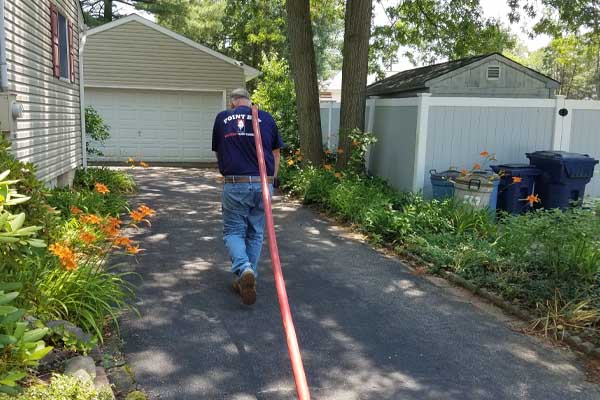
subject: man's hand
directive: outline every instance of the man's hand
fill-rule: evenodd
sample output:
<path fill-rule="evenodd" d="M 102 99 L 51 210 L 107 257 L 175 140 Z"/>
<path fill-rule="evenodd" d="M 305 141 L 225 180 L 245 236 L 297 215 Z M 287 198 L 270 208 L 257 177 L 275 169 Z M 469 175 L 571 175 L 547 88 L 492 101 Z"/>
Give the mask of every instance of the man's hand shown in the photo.
<path fill-rule="evenodd" d="M 274 158 L 274 178 L 277 178 L 279 168 L 280 160 L 280 149 L 276 149 L 272 151 Z"/>

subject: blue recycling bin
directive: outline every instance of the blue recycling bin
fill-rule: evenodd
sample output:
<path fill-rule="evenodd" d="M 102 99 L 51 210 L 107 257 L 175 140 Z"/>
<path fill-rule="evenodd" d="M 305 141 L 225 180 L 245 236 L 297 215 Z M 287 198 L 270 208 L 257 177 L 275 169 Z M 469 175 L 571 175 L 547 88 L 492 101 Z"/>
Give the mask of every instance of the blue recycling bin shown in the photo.
<path fill-rule="evenodd" d="M 540 170 L 531 165 L 525 164 L 505 164 L 501 165 L 491 166 L 492 170 L 500 176 L 500 181 L 498 199 L 498 208 L 513 214 L 519 214 L 531 209 L 531 205 L 526 199 L 528 195 L 534 194 L 535 186 L 535 179 L 541 174 Z"/>
<path fill-rule="evenodd" d="M 585 194 L 585 187 L 590 181 L 593 176 L 595 166 L 599 161 L 586 154 L 582 154 L 559 151 L 538 151 L 533 153 L 526 153 L 531 165 L 534 165 L 543 172 L 536 178 L 536 190 L 540 197 L 542 207 L 547 209 L 558 208 L 564 210 L 574 205 L 581 205 Z"/>
<path fill-rule="evenodd" d="M 443 171 L 438 173 L 434 168 L 430 172 L 430 178 L 432 186 L 432 198 L 441 201 L 450 198 L 454 197 L 454 179 L 460 175 L 460 172 L 455 170 L 449 170 Z"/>

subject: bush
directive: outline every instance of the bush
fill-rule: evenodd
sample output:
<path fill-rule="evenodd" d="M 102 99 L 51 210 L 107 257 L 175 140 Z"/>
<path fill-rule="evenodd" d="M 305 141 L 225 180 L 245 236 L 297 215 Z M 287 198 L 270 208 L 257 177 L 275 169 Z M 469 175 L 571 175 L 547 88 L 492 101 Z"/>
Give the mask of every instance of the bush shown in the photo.
<path fill-rule="evenodd" d="M 48 196 L 48 201 L 50 205 L 58 210 L 65 219 L 69 219 L 72 215 L 72 207 L 76 207 L 86 213 L 93 214 L 117 216 L 127 210 L 127 201 L 123 195 L 111 193 L 105 195 L 94 191 L 70 189 L 54 189 Z"/>
<path fill-rule="evenodd" d="M 136 188 L 135 182 L 132 176 L 124 171 L 120 170 L 103 167 L 90 167 L 83 169 L 77 169 L 74 180 L 74 185 L 76 189 L 86 189 L 92 191 L 94 191 L 96 183 L 100 182 L 107 186 L 112 194 L 129 194 L 135 192 Z"/>
<path fill-rule="evenodd" d="M 302 170 L 294 160 L 282 164 L 280 177 L 282 189 L 302 198 L 305 203 L 315 204 L 344 221 L 352 223 L 376 242 L 392 245 L 400 252 L 415 253 L 433 264 L 433 270 L 448 269 L 477 284 L 495 290 L 508 299 L 516 299 L 533 308 L 553 300 L 558 290 L 562 307 L 600 314 L 600 209 L 574 209 L 567 211 L 540 211 L 518 216 L 504 216 L 494 223 L 487 210 L 478 210 L 452 200 L 440 201 L 427 201 L 418 195 L 397 193 L 382 180 L 351 171 L 334 173 L 328 165 L 321 169 L 309 167 Z M 587 318 L 585 324 L 599 324 L 591 318 Z M 585 304 L 584 308 L 575 306 Z"/>
<path fill-rule="evenodd" d="M 76 378 L 62 375 L 53 375 L 50 385 L 42 384 L 37 384 L 27 388 L 25 392 L 17 396 L 13 397 L 0 394 L 0 400 L 110 400 L 113 398 L 112 393 L 108 391 L 99 391 L 95 389 L 91 381 L 82 381 Z"/>
<path fill-rule="evenodd" d="M 85 124 L 86 134 L 95 142 L 102 145 L 110 136 L 110 126 L 105 123 L 97 111 L 92 106 L 87 106 L 85 109 Z M 88 141 L 86 144 L 86 154 L 102 156 L 103 154 L 100 150 L 93 148 Z"/>

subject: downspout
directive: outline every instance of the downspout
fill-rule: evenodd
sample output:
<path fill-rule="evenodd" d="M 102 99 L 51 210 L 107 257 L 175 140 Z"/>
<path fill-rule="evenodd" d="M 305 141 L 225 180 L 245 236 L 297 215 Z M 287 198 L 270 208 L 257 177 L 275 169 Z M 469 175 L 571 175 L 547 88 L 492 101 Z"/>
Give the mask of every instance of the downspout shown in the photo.
<path fill-rule="evenodd" d="M 87 148 L 86 144 L 85 113 L 84 83 L 83 67 L 84 61 L 83 52 L 87 37 L 85 29 L 82 35 L 80 35 L 79 58 L 79 73 L 80 95 L 81 130 L 82 156 L 82 164 L 83 168 L 87 168 Z"/>
<path fill-rule="evenodd" d="M 9 87 L 8 80 L 8 73 L 6 55 L 6 49 L 5 26 L 5 0 L 0 0 L 0 90 L 3 92 L 7 92 Z"/>

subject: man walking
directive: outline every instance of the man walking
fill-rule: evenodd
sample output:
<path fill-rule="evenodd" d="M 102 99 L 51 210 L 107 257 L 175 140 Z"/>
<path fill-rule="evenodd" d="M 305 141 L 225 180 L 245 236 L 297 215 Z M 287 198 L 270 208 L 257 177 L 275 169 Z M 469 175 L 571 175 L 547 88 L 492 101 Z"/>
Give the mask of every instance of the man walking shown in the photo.
<path fill-rule="evenodd" d="M 263 242 L 265 219 L 259 170 L 252 121 L 251 103 L 248 92 L 244 89 L 234 89 L 230 95 L 230 109 L 217 114 L 213 129 L 212 150 L 216 153 L 220 172 L 224 177 L 224 185 L 222 197 L 222 209 L 224 228 L 224 240 L 232 263 L 231 270 L 235 275 L 234 288 L 241 296 L 244 304 L 249 305 L 256 301 L 256 278 L 258 274 L 258 264 Z M 274 179 L 277 175 L 280 157 L 280 149 L 284 146 L 273 117 L 267 112 L 259 111 L 259 119 L 270 190 Z"/>

